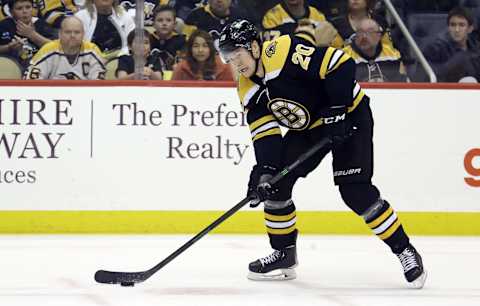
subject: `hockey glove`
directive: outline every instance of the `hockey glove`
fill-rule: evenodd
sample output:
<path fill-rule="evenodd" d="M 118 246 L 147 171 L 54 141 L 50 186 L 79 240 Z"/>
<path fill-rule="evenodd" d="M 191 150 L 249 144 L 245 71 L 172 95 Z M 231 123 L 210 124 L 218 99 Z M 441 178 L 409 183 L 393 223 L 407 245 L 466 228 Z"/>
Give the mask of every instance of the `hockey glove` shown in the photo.
<path fill-rule="evenodd" d="M 255 165 L 252 170 L 250 174 L 250 179 L 249 179 L 247 196 L 252 198 L 249 205 L 253 208 L 258 206 L 262 202 L 268 199 L 273 195 L 279 191 L 275 186 L 271 186 L 268 182 L 272 177 L 278 173 L 278 171 L 276 167 L 265 165 Z"/>
<path fill-rule="evenodd" d="M 323 111 L 323 122 L 324 128 L 327 136 L 331 139 L 333 147 L 338 147 L 345 143 L 348 138 L 353 135 L 354 129 L 351 124 L 347 117 L 347 106 L 333 106 Z"/>

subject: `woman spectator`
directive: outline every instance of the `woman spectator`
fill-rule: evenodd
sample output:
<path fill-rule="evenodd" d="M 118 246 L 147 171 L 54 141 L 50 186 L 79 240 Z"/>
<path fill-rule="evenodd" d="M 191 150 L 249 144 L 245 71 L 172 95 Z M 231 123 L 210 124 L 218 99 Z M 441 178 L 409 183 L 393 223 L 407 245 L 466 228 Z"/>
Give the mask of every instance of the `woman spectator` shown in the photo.
<path fill-rule="evenodd" d="M 382 39 L 382 43 L 394 46 L 389 33 L 388 22 L 381 16 L 374 13 L 373 9 L 377 1 L 375 0 L 348 0 L 347 14 L 338 17 L 333 19 L 332 23 L 342 38 L 344 47 L 350 45 L 360 22 L 365 18 L 373 19 L 379 24 L 383 32 Z"/>
<path fill-rule="evenodd" d="M 216 54 L 216 50 L 214 46 L 213 39 L 209 33 L 202 30 L 197 30 L 192 33 L 187 42 L 186 57 L 183 59 L 175 66 L 172 78 L 174 80 L 214 80 L 229 81 L 233 80 L 233 75 L 229 66 L 222 63 L 220 59 Z"/>
<path fill-rule="evenodd" d="M 83 23 L 85 34 L 85 39 L 94 42 L 104 54 L 107 60 L 124 54 L 128 54 L 128 49 L 127 36 L 135 27 L 133 18 L 127 14 L 123 8 L 118 4 L 118 0 L 85 0 L 85 8 L 75 14 Z"/>

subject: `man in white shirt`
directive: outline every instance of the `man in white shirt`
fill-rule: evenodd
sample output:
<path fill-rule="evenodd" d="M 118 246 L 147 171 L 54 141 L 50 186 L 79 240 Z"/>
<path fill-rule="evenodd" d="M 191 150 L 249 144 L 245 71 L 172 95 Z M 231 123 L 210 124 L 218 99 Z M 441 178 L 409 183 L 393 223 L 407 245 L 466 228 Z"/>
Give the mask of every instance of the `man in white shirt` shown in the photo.
<path fill-rule="evenodd" d="M 72 79 L 91 80 L 104 79 L 105 71 L 104 60 L 101 52 L 95 44 L 84 40 L 84 30 L 82 22 L 76 17 L 68 17 L 62 21 L 58 40 L 51 41 L 43 46 L 32 59 L 31 63 L 26 75 L 26 79 Z"/>

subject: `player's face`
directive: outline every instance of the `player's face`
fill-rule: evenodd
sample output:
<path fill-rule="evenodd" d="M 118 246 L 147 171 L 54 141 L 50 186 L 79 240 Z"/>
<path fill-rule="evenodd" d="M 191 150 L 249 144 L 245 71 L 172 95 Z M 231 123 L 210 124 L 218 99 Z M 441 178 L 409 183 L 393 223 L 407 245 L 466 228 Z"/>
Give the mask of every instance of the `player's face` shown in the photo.
<path fill-rule="evenodd" d="M 62 45 L 63 49 L 68 50 L 77 49 L 81 46 L 83 39 L 84 35 L 83 26 L 80 21 L 76 20 L 69 20 L 63 23 L 62 27 L 59 33 L 59 37 L 61 45 Z"/>
<path fill-rule="evenodd" d="M 454 41 L 458 43 L 462 43 L 466 41 L 468 37 L 468 33 L 469 35 L 472 31 L 474 26 L 469 25 L 467 20 L 463 17 L 459 16 L 452 16 L 449 21 L 448 26 L 448 30 L 450 35 Z"/>
<path fill-rule="evenodd" d="M 14 18 L 14 19 L 22 21 L 24 23 L 29 24 L 32 19 L 32 12 L 33 8 L 32 4 L 28 1 L 24 1 L 20 2 L 16 2 L 13 8 L 12 14 Z"/>
<path fill-rule="evenodd" d="M 192 46 L 192 55 L 197 62 L 204 62 L 209 58 L 210 54 L 210 50 L 206 40 L 202 37 L 197 36 L 194 40 Z"/>
<path fill-rule="evenodd" d="M 222 54 L 222 58 L 225 63 L 229 64 L 232 70 L 237 72 L 248 78 L 252 76 L 256 73 L 255 69 L 256 65 L 255 64 L 255 60 L 247 49 L 243 48 L 239 48 L 226 54 Z"/>
<path fill-rule="evenodd" d="M 162 36 L 166 36 L 170 35 L 173 31 L 175 26 L 175 18 L 173 12 L 169 11 L 162 11 L 156 15 L 153 25 L 157 33 L 158 34 Z"/>

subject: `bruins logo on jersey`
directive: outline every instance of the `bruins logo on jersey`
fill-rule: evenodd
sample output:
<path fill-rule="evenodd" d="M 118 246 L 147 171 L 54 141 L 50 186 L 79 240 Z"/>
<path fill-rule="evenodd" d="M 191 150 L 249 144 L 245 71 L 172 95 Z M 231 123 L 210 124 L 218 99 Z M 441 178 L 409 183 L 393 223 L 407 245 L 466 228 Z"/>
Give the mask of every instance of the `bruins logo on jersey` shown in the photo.
<path fill-rule="evenodd" d="M 275 98 L 268 103 L 268 107 L 271 111 L 277 120 L 283 125 L 291 129 L 296 130 L 302 130 L 309 126 L 310 120 L 310 115 L 305 107 L 299 103 L 293 101 L 280 98 Z"/>
<path fill-rule="evenodd" d="M 277 45 L 278 43 L 279 42 L 275 41 L 272 43 L 266 48 L 265 53 L 267 57 L 271 57 L 275 54 Z"/>

